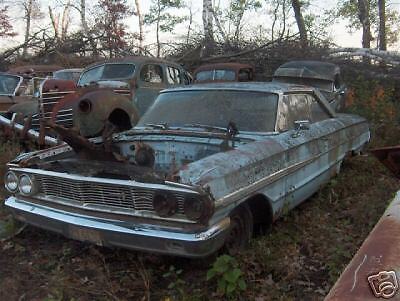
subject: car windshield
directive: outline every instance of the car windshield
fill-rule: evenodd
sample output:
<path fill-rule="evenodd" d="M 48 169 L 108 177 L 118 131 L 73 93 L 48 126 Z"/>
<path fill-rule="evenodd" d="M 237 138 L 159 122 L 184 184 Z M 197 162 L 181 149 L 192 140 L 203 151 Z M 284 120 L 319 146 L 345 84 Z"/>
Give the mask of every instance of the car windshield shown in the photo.
<path fill-rule="evenodd" d="M 67 80 L 71 80 L 77 82 L 77 81 L 79 78 L 81 73 L 78 71 L 74 71 L 62 70 L 54 73 L 53 77 L 57 79 Z"/>
<path fill-rule="evenodd" d="M 214 70 L 201 71 L 196 74 L 196 81 L 211 81 L 216 80 L 214 81 L 221 80 L 230 81 L 234 81 L 236 77 L 235 78 L 235 73 L 233 70 L 218 69 Z"/>
<path fill-rule="evenodd" d="M 0 95 L 13 95 L 15 92 L 16 88 L 17 88 L 20 81 L 20 77 L 19 76 L 7 75 L 3 74 L 1 75 L 0 76 Z"/>
<path fill-rule="evenodd" d="M 145 126 L 151 124 L 163 124 L 173 127 L 180 127 L 198 124 L 214 127 L 226 128 L 230 122 L 234 122 L 239 131 L 271 132 L 275 130 L 275 125 L 278 97 L 278 95 L 273 93 L 246 91 L 229 90 L 196 90 L 192 91 L 178 91 L 168 92 L 160 94 L 155 103 L 141 119 L 137 126 Z"/>
<path fill-rule="evenodd" d="M 86 71 L 80 77 L 78 85 L 81 86 L 102 80 L 115 80 L 128 79 L 133 77 L 135 69 L 135 64 L 105 64 L 103 65 L 97 66 Z"/>

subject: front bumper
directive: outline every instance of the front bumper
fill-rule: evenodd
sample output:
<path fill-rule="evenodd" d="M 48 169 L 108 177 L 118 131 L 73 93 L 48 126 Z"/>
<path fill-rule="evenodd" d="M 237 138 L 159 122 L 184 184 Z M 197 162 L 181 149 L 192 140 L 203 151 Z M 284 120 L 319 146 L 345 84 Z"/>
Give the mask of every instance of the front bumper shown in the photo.
<path fill-rule="evenodd" d="M 164 228 L 157 226 L 145 224 L 136 224 L 118 220 L 106 219 L 73 213 L 41 205 L 34 204 L 24 200 L 12 196 L 5 201 L 5 205 L 10 208 L 16 219 L 44 229 L 59 233 L 70 238 L 93 243 L 104 246 L 112 246 L 144 251 L 188 257 L 204 257 L 213 253 L 223 245 L 227 234 L 230 222 L 229 217 L 224 219 L 202 232 L 190 233 L 182 232 L 178 229 Z"/>

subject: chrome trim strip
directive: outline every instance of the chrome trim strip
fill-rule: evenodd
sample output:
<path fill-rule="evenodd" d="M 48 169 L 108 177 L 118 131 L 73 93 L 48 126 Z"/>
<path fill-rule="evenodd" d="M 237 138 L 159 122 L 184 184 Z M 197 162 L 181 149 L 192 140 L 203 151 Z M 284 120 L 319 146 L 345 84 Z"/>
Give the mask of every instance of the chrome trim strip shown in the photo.
<path fill-rule="evenodd" d="M 63 198 L 53 196 L 49 197 L 40 193 L 29 197 L 39 200 L 45 201 L 56 204 L 89 211 L 99 212 L 111 214 L 116 214 L 120 215 L 151 219 L 158 220 L 174 222 L 178 222 L 186 224 L 196 224 L 196 222 L 187 219 L 185 215 L 181 214 L 176 214 L 173 216 L 166 218 L 158 216 L 155 211 L 147 210 L 124 209 L 105 205 L 103 206 L 95 204 L 90 204 L 90 203 L 82 205 L 76 203 L 76 201 L 68 199 L 68 201 L 64 201 Z"/>
<path fill-rule="evenodd" d="M 258 180 L 251 184 L 245 187 L 243 187 L 235 191 L 230 193 L 219 199 L 215 203 L 215 207 L 218 208 L 223 206 L 233 198 L 238 199 L 257 191 L 263 187 L 274 182 L 287 175 L 300 169 L 310 163 L 316 160 L 320 156 L 315 156 L 311 158 L 294 164 L 288 167 L 282 169 L 263 178 Z"/>
<path fill-rule="evenodd" d="M 203 232 L 197 233 L 187 233 L 176 231 L 176 228 L 167 229 L 152 225 L 140 224 L 131 225 L 124 227 L 122 222 L 117 220 L 111 220 L 103 218 L 93 217 L 69 212 L 40 205 L 32 204 L 14 197 L 9 197 L 5 202 L 5 206 L 25 212 L 49 218 L 63 223 L 90 228 L 94 229 L 110 231 L 143 236 L 156 237 L 160 239 L 166 239 L 186 241 L 190 242 L 203 241 L 208 239 L 216 234 L 228 229 L 230 224 L 230 218 L 226 217 Z"/>
<path fill-rule="evenodd" d="M 44 170 L 27 168 L 10 168 L 10 170 L 21 173 L 25 173 L 41 175 L 73 180 L 85 182 L 92 182 L 96 183 L 109 184 L 120 185 L 130 187 L 138 187 L 146 189 L 159 190 L 171 190 L 177 192 L 187 193 L 192 194 L 198 194 L 200 193 L 192 189 L 176 187 L 172 187 L 169 185 L 161 184 L 143 183 L 132 180 L 123 180 L 107 179 L 103 178 L 82 176 Z"/>

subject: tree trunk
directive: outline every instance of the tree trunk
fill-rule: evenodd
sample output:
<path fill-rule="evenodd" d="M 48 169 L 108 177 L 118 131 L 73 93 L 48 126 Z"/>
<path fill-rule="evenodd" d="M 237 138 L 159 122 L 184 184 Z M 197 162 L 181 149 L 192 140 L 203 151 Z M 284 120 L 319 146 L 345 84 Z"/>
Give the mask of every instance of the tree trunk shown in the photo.
<path fill-rule="evenodd" d="M 204 49 L 203 56 L 208 56 L 213 53 L 214 47 L 213 21 L 213 13 L 212 0 L 203 0 L 203 11 L 202 15 L 204 32 Z"/>
<path fill-rule="evenodd" d="M 56 39 L 59 40 L 59 36 L 58 27 L 59 21 L 58 17 L 54 16 L 53 12 L 50 6 L 48 7 L 49 11 L 49 14 L 52 25 L 54 30 L 55 36 Z"/>
<path fill-rule="evenodd" d="M 81 0 L 80 3 L 79 13 L 80 15 L 81 23 L 83 30 L 84 33 L 86 37 L 89 41 L 90 45 L 92 49 L 93 55 L 98 55 L 98 52 L 96 44 L 92 37 L 87 24 L 86 19 L 86 0 Z"/>
<path fill-rule="evenodd" d="M 136 10 L 135 14 L 137 15 L 139 24 L 139 54 L 142 54 L 143 48 L 143 38 L 144 40 L 143 33 L 143 23 L 144 25 L 143 17 L 141 11 L 140 4 L 139 0 L 135 0 Z"/>
<path fill-rule="evenodd" d="M 379 50 L 387 50 L 386 28 L 386 21 L 385 0 L 378 0 L 379 20 Z"/>
<path fill-rule="evenodd" d="M 30 32 L 31 23 L 32 9 L 33 0 L 28 0 L 28 1 L 24 3 L 25 7 L 25 11 L 26 25 L 25 30 L 24 45 L 22 57 L 23 55 L 24 59 L 27 55 L 28 45 L 27 46 L 28 43 Z"/>
<path fill-rule="evenodd" d="M 293 0 L 291 1 L 293 10 L 294 10 L 296 22 L 297 24 L 300 36 L 300 40 L 303 47 L 306 47 L 308 44 L 307 32 L 305 26 L 304 19 L 301 10 L 301 4 L 299 0 Z"/>
<path fill-rule="evenodd" d="M 160 21 L 161 9 L 160 4 L 160 0 L 158 0 L 158 12 L 156 28 L 156 34 L 157 50 L 157 58 L 161 57 L 160 56 L 160 46 L 159 35 Z"/>
<path fill-rule="evenodd" d="M 63 42 L 66 38 L 68 31 L 70 20 L 70 13 L 69 15 L 70 9 L 70 1 L 68 1 L 64 8 L 62 17 L 61 26 L 61 39 Z"/>
<path fill-rule="evenodd" d="M 370 28 L 369 6 L 369 4 L 367 0 L 358 0 L 358 11 L 359 19 L 363 29 L 362 40 L 362 47 L 365 48 L 370 48 L 371 40 L 372 38 Z"/>

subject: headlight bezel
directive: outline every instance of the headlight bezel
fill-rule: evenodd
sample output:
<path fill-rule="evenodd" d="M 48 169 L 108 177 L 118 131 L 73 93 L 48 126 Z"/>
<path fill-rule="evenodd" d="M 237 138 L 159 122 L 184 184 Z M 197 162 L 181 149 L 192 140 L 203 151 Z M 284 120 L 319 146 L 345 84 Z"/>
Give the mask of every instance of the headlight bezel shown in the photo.
<path fill-rule="evenodd" d="M 178 210 L 178 201 L 176 197 L 171 193 L 170 193 L 163 191 L 161 192 L 156 192 L 153 197 L 153 207 L 155 212 L 161 217 L 169 217 L 174 215 Z"/>
<path fill-rule="evenodd" d="M 9 191 L 11 193 L 16 193 L 18 191 L 19 187 L 19 178 L 17 174 L 13 171 L 9 170 L 10 171 L 7 171 L 4 177 L 4 185 L 8 192 Z M 14 189 L 9 187 L 9 185 L 10 181 L 8 180 L 7 179 L 9 175 L 13 175 L 15 179 L 15 187 Z"/>
<path fill-rule="evenodd" d="M 36 182 L 33 176 L 28 174 L 27 174 L 24 173 L 19 176 L 19 180 L 18 189 L 21 194 L 25 196 L 30 196 L 36 194 L 37 190 L 37 187 Z M 24 179 L 28 179 L 30 186 L 31 187 L 29 192 L 23 190 L 23 188 L 22 183 Z"/>
<path fill-rule="evenodd" d="M 184 211 L 185 215 L 188 219 L 196 222 L 205 223 L 207 222 L 214 212 L 214 203 L 211 198 L 204 194 L 200 194 L 198 195 L 187 195 L 184 200 Z"/>

